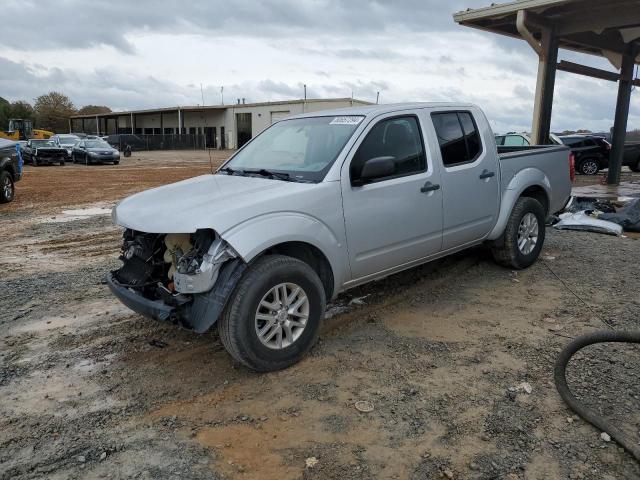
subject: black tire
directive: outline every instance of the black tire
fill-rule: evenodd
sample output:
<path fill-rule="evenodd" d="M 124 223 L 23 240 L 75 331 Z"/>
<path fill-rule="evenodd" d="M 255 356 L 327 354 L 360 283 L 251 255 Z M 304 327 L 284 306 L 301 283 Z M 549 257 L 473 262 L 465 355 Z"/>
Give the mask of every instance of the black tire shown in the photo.
<path fill-rule="evenodd" d="M 65 166 L 66 162 L 63 160 L 59 162 L 60 167 L 61 166 Z"/>
<path fill-rule="evenodd" d="M 578 167 L 577 171 L 581 174 L 586 175 L 596 175 L 600 169 L 598 158 L 591 158 L 587 158 L 580 161 Z"/>
<path fill-rule="evenodd" d="M 37 157 L 32 157 L 32 165 L 36 167 L 41 165 L 39 163 L 39 161 L 38 163 Z"/>
<path fill-rule="evenodd" d="M 14 198 L 15 194 L 15 187 L 13 178 L 11 174 L 5 170 L 0 173 L 0 203 L 7 203 L 11 202 Z M 4 188 L 6 184 L 8 188 Z"/>
<path fill-rule="evenodd" d="M 518 269 L 524 269 L 535 263 L 543 246 L 545 237 L 545 214 L 543 206 L 535 199 L 528 197 L 521 197 L 517 201 L 509 217 L 505 230 L 501 239 L 492 246 L 492 253 L 497 263 L 506 267 Z M 518 245 L 518 238 L 520 226 L 523 219 L 528 213 L 532 213 L 535 217 L 537 221 L 537 238 L 534 246 L 530 253 L 526 254 L 521 251 Z"/>
<path fill-rule="evenodd" d="M 115 161 L 114 160 L 113 165 L 119 165 L 120 162 L 119 161 Z"/>
<path fill-rule="evenodd" d="M 629 168 L 634 172 L 640 172 L 640 158 L 637 160 L 636 160 L 635 164 L 629 165 Z"/>
<path fill-rule="evenodd" d="M 89 156 L 85 154 L 84 161 L 85 159 L 85 165 L 89 166 L 90 165 Z"/>
<path fill-rule="evenodd" d="M 295 258 L 279 255 L 267 255 L 260 258 L 248 267 L 228 301 L 224 312 L 218 322 L 219 335 L 225 348 L 234 359 L 252 369 L 261 372 L 274 371 L 289 367 L 302 359 L 317 340 L 320 324 L 325 312 L 326 301 L 324 288 L 316 272 L 307 264 Z M 256 312 L 263 297 L 274 287 L 281 283 L 294 283 L 302 288 L 309 301 L 309 311 L 307 322 L 299 337 L 289 346 L 278 349 L 269 348 L 261 342 L 256 331 Z"/>

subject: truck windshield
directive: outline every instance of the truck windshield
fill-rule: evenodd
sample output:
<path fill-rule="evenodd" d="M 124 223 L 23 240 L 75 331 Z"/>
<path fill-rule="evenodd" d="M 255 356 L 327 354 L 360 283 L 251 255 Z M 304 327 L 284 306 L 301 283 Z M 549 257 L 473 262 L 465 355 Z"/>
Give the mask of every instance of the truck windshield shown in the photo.
<path fill-rule="evenodd" d="M 286 120 L 274 124 L 239 151 L 225 166 L 224 170 L 228 173 L 237 172 L 241 174 L 249 174 L 260 171 L 266 171 L 285 174 L 292 180 L 317 182 L 321 181 L 344 146 L 364 117 L 360 116 L 329 116 L 325 117 L 314 117 Z"/>

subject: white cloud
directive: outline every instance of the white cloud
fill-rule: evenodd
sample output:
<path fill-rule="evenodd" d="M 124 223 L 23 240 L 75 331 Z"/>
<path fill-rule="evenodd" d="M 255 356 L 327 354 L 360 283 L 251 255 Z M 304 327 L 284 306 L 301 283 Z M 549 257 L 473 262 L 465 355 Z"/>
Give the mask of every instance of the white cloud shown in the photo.
<path fill-rule="evenodd" d="M 118 0 L 86 3 L 75 0 L 54 4 L 24 0 L 3 5 L 3 13 L 9 18 L 31 18 L 30 29 L 39 34 L 25 37 L 22 22 L 5 22 L 0 33 L 0 97 L 31 100 L 37 95 L 53 89 L 67 93 L 77 105 L 105 104 L 115 109 L 143 108 L 201 103 L 200 84 L 204 86 L 205 104 L 220 103 L 220 86 L 224 85 L 227 104 L 243 97 L 250 101 L 302 98 L 303 84 L 307 85 L 309 97 L 347 97 L 351 95 L 373 101 L 380 90 L 382 102 L 415 101 L 472 101 L 483 107 L 496 131 L 529 129 L 538 59 L 524 42 L 458 26 L 452 19 L 453 11 L 486 5 L 488 0 L 408 0 L 393 2 L 374 0 L 300 0 L 184 2 L 178 5 L 170 0 L 126 2 Z M 617 85 L 558 73 L 553 129 L 578 128 L 607 129 L 611 125 Z M 562 57 L 610 69 L 604 60 L 562 52 Z M 637 120 L 638 99 L 634 93 L 631 121 Z"/>

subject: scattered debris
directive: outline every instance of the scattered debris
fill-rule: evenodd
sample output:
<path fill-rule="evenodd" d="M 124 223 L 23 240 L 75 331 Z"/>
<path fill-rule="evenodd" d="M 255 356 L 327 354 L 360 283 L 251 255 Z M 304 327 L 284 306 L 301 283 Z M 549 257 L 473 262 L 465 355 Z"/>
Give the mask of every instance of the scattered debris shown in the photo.
<path fill-rule="evenodd" d="M 610 442 L 611 440 L 611 438 L 609 434 L 605 432 L 603 432 L 600 434 L 600 438 L 605 442 Z"/>
<path fill-rule="evenodd" d="M 570 230 L 591 231 L 596 233 L 600 233 L 619 236 L 622 234 L 622 227 L 615 223 L 591 217 L 584 212 L 579 212 L 577 213 L 565 213 L 560 216 L 561 220 L 553 226 L 554 228 L 562 230 Z"/>
<path fill-rule="evenodd" d="M 364 299 L 370 295 L 366 295 L 359 297 L 355 297 L 350 300 L 349 305 L 363 305 L 365 304 Z"/>
<path fill-rule="evenodd" d="M 149 344 L 150 345 L 159 348 L 164 348 L 169 345 L 168 344 L 168 343 L 161 340 L 155 339 L 153 339 L 148 342 Z"/>
<path fill-rule="evenodd" d="M 634 199 L 616 212 L 608 213 L 604 213 L 598 217 L 601 219 L 615 223 L 621 226 L 625 231 L 636 232 L 640 232 L 640 199 Z"/>
<path fill-rule="evenodd" d="M 508 391 L 513 392 L 523 392 L 527 394 L 531 394 L 533 390 L 532 385 L 527 382 L 523 382 L 514 387 L 509 387 Z"/>
<path fill-rule="evenodd" d="M 372 412 L 374 409 L 374 404 L 368 401 L 360 400 L 355 403 L 355 407 L 359 412 L 366 413 Z"/>
<path fill-rule="evenodd" d="M 306 468 L 313 468 L 318 462 L 317 458 L 312 456 L 313 457 L 308 457 L 305 461 Z"/>
<path fill-rule="evenodd" d="M 100 456 L 100 461 L 102 461 L 106 459 L 107 457 L 107 453 L 104 451 L 103 451 Z"/>
<path fill-rule="evenodd" d="M 77 457 L 77 461 L 80 463 L 85 463 L 86 461 L 86 457 L 82 455 L 81 455 Z"/>

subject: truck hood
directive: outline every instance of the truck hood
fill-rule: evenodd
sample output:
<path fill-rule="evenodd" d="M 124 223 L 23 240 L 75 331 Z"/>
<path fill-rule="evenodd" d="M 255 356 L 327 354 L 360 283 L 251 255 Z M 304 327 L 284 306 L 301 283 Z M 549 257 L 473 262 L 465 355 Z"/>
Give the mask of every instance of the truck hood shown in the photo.
<path fill-rule="evenodd" d="M 118 225 L 146 233 L 192 233 L 199 229 L 210 228 L 223 235 L 225 231 L 246 220 L 257 216 L 280 211 L 295 211 L 296 197 L 317 188 L 319 184 L 299 183 L 264 178 L 208 174 L 141 192 L 126 198 L 113 208 L 112 219 Z"/>

